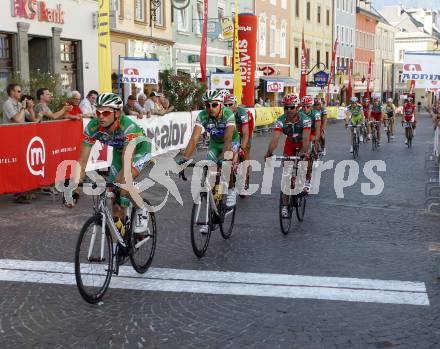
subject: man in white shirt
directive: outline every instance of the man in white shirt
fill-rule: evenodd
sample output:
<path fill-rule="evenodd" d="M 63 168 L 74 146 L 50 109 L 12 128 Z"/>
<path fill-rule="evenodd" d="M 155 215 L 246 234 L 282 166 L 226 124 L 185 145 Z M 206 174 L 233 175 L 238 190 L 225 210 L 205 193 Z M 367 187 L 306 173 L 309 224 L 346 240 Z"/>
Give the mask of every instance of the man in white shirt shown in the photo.
<path fill-rule="evenodd" d="M 165 115 L 166 112 L 160 103 L 160 102 L 159 98 L 163 95 L 156 91 L 152 91 L 150 95 L 150 98 L 147 100 L 146 105 L 152 115 Z"/>
<path fill-rule="evenodd" d="M 98 95 L 98 92 L 94 90 L 90 90 L 87 95 L 81 102 L 79 106 L 81 110 L 83 117 L 88 117 L 92 118 L 96 116 L 96 109 L 95 105 L 96 99 Z"/>
<path fill-rule="evenodd" d="M 150 117 L 150 110 L 148 104 L 146 103 L 147 99 L 146 95 L 144 94 L 140 94 L 137 99 L 137 101 L 135 104 L 135 108 L 142 114 L 148 116 L 146 117 Z"/>

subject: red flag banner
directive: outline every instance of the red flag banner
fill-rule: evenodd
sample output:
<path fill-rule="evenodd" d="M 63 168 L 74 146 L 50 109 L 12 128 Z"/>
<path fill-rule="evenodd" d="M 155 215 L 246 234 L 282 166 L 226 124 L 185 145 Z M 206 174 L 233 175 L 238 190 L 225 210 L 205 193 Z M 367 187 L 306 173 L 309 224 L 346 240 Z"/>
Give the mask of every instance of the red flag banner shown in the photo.
<path fill-rule="evenodd" d="M 301 66 L 301 73 L 300 92 L 300 96 L 301 100 L 306 94 L 307 88 L 307 56 L 304 37 L 304 30 L 303 28 L 302 37 L 302 45 Z"/>
<path fill-rule="evenodd" d="M 333 45 L 332 60 L 330 72 L 330 77 L 328 83 L 327 100 L 327 104 L 329 103 L 330 99 L 330 86 L 334 78 L 335 74 L 336 55 L 337 51 L 338 42 L 338 38 L 337 37 Z"/>
<path fill-rule="evenodd" d="M 202 83 L 206 83 L 206 67 L 207 45 L 207 41 L 208 19 L 208 0 L 204 0 L 203 22 L 203 29 L 201 46 L 200 53 L 200 57 L 201 77 L 201 81 Z"/>
<path fill-rule="evenodd" d="M 253 106 L 254 102 L 255 74 L 257 62 L 257 54 L 256 50 L 257 34 L 258 20 L 257 16 L 250 14 L 239 14 L 238 19 L 239 23 L 238 28 L 238 48 L 239 52 L 242 86 L 242 104 L 246 106 Z"/>
<path fill-rule="evenodd" d="M 31 124 L 7 125 L 0 126 L 0 194 L 23 192 L 37 188 L 54 184 L 57 167 L 63 160 L 77 160 L 79 156 L 80 146 L 83 136 L 83 121 L 60 121 Z"/>
<path fill-rule="evenodd" d="M 369 99 L 371 99 L 370 84 L 371 84 L 372 66 L 372 61 L 370 57 L 368 68 L 367 85 L 367 90 L 366 94 Z"/>
<path fill-rule="evenodd" d="M 348 66 L 349 72 L 349 77 L 347 93 L 347 105 L 350 101 L 352 96 L 352 72 L 353 66 L 352 59 L 349 59 L 349 68 Z"/>
<path fill-rule="evenodd" d="M 410 91 L 409 96 L 413 97 L 415 90 L 415 85 L 416 81 L 415 80 L 411 80 L 410 83 Z"/>

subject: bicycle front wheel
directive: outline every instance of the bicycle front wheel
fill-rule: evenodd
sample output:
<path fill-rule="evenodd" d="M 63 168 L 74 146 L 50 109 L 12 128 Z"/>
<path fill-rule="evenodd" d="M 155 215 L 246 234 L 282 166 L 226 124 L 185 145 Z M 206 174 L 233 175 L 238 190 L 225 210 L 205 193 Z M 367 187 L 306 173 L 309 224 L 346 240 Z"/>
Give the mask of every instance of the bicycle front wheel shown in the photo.
<path fill-rule="evenodd" d="M 296 204 L 297 202 L 296 209 L 296 214 L 299 221 L 302 222 L 304 218 L 306 206 L 306 196 L 302 195 L 297 195 L 296 198 Z"/>
<path fill-rule="evenodd" d="M 224 195 L 220 205 L 220 213 L 221 217 L 220 230 L 222 236 L 225 240 L 230 238 L 231 235 L 233 230 L 236 212 L 236 204 L 234 207 L 228 208 L 224 202 L 225 201 L 225 197 Z"/>
<path fill-rule="evenodd" d="M 77 286 L 80 293 L 84 300 L 92 304 L 98 303 L 103 297 L 108 288 L 112 274 L 113 258 L 112 243 L 108 228 L 102 229 L 102 217 L 98 215 L 92 217 L 86 222 L 81 230 L 76 246 L 75 257 L 75 274 Z"/>
<path fill-rule="evenodd" d="M 209 193 L 201 193 L 199 198 L 199 202 L 193 204 L 191 219 L 191 242 L 193 250 L 196 256 L 200 258 L 204 256 L 208 247 L 212 229 L 212 210 L 209 201 L 208 197 Z"/>
<path fill-rule="evenodd" d="M 288 200 L 289 202 L 288 206 L 284 205 L 283 195 L 284 196 L 283 192 L 280 193 L 279 212 L 279 218 L 281 230 L 284 235 L 288 234 L 290 230 L 292 219 L 292 210 L 293 212 L 292 205 L 292 199 L 290 196 Z M 287 217 L 283 215 L 283 207 L 286 206 L 287 208 Z"/>
<path fill-rule="evenodd" d="M 155 251 L 157 234 L 155 216 L 153 212 L 147 212 L 148 222 L 146 230 L 141 233 L 136 233 L 133 231 L 134 223 L 136 218 L 137 210 L 133 209 L 131 220 L 132 224 L 130 230 L 130 235 L 129 239 L 130 247 L 130 260 L 132 265 L 136 272 L 141 273 L 145 273 L 151 265 Z M 144 199 L 144 203 L 149 206 L 152 206 L 148 201 Z"/>

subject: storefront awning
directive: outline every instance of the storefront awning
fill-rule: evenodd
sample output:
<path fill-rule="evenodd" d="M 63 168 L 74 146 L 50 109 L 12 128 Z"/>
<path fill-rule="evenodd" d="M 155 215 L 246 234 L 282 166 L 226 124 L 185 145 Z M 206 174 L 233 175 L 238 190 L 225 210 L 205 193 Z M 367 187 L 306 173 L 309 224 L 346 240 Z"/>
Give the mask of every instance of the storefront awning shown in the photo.
<path fill-rule="evenodd" d="M 259 78 L 261 79 L 260 80 L 271 82 L 283 82 L 285 87 L 299 87 L 299 82 L 298 80 L 291 77 L 277 77 L 263 76 Z"/>

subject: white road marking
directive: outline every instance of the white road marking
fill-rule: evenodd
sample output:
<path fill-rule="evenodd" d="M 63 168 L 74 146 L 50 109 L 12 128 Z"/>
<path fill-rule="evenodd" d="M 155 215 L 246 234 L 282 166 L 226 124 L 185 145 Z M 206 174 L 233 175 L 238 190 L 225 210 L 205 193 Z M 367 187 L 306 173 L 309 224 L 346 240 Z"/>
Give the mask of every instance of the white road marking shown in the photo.
<path fill-rule="evenodd" d="M 137 274 L 130 266 L 121 266 L 119 275 L 112 278 L 110 287 L 115 288 L 150 291 L 173 292 L 183 292 L 224 295 L 256 296 L 301 299 L 313 299 L 398 304 L 429 306 L 429 300 L 424 282 L 348 278 L 258 273 L 229 272 L 152 268 L 144 275 Z M 47 284 L 76 285 L 73 263 L 61 262 L 21 260 L 0 260 L 0 281 L 40 283 Z"/>

